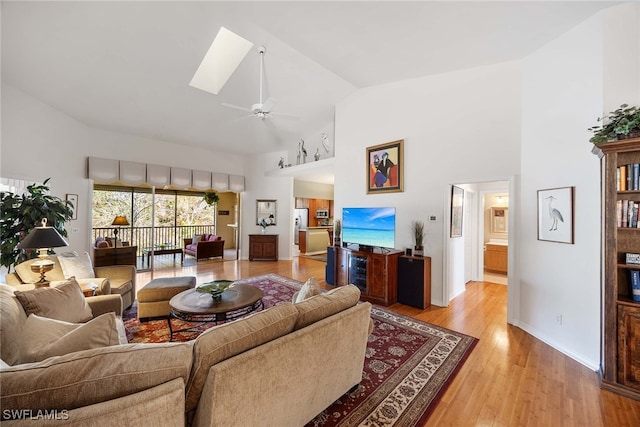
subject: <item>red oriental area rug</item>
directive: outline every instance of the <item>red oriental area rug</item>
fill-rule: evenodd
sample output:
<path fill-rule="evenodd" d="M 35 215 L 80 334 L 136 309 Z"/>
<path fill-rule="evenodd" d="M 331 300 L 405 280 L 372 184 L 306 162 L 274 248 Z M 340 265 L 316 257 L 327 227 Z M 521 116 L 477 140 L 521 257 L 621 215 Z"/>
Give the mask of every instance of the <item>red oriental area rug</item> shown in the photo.
<path fill-rule="evenodd" d="M 311 421 L 307 426 L 414 426 L 424 423 L 441 396 L 478 341 L 473 337 L 433 325 L 374 306 L 371 315 L 374 322 L 374 328 L 368 342 L 362 380 L 357 390 L 342 397 Z M 240 280 L 245 283 L 262 288 L 264 295 L 263 300 L 265 308 L 290 300 L 303 283 L 275 274 L 268 274 Z M 137 343 L 166 342 L 170 339 L 166 320 L 162 319 L 142 323 L 138 322 L 135 305 L 123 313 L 129 341 Z M 194 339 L 194 333 L 174 334 L 175 341 Z"/>

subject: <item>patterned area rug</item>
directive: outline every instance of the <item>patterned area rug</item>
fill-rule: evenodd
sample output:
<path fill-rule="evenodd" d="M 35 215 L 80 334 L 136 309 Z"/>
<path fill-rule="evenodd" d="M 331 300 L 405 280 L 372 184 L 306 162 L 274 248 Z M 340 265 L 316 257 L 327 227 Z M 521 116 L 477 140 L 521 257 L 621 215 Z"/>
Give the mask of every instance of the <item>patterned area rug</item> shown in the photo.
<path fill-rule="evenodd" d="M 311 421 L 307 426 L 415 426 L 425 422 L 441 396 L 478 341 L 472 337 L 414 319 L 374 306 L 371 312 L 375 327 L 368 341 L 362 382 L 356 391 L 345 395 Z M 283 301 L 290 301 L 294 293 L 303 283 L 275 274 L 268 274 L 241 280 L 242 282 L 260 287 L 264 293 L 263 301 L 266 309 Z M 165 342 L 170 339 L 166 318 L 142 323 L 137 320 L 135 303 L 124 315 L 129 341 L 138 343 Z M 176 341 L 193 339 L 195 334 L 181 333 L 173 336 Z"/>

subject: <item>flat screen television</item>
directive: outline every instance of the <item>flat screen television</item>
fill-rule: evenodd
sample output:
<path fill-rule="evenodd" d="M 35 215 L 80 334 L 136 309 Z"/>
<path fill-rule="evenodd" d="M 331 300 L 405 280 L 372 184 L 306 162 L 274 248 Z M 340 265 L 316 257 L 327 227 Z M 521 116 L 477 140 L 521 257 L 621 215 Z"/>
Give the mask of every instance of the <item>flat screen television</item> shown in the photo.
<path fill-rule="evenodd" d="M 343 208 L 342 213 L 342 241 L 346 243 L 385 248 L 395 248 L 395 229 L 396 209 L 392 207 L 353 207 L 351 208 Z"/>

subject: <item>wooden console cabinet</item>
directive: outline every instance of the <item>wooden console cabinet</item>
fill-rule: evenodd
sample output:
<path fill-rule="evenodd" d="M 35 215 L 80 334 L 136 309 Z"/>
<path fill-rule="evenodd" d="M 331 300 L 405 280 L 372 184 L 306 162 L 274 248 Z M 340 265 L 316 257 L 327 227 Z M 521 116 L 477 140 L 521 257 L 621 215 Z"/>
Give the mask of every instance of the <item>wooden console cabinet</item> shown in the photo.
<path fill-rule="evenodd" d="M 364 251 L 354 250 L 342 247 L 335 247 L 335 284 L 339 286 L 350 284 L 356 285 L 362 291 L 361 300 L 388 306 L 397 302 L 398 259 L 402 251 L 376 249 L 372 251 Z"/>
<path fill-rule="evenodd" d="M 278 247 L 279 235 L 275 234 L 251 234 L 249 237 L 249 260 L 252 261 L 256 260 L 265 261 L 278 261 Z"/>
<path fill-rule="evenodd" d="M 107 248 L 93 248 L 93 263 L 94 267 L 98 267 L 116 265 L 137 265 L 137 246 L 126 246 L 120 247 L 115 248 L 111 247 Z"/>
<path fill-rule="evenodd" d="M 640 138 L 636 138 L 597 144 L 593 152 L 601 157 L 603 164 L 602 174 L 604 219 L 604 255 L 602 332 L 603 356 L 601 370 L 602 380 L 601 387 L 635 399 L 640 401 L 640 301 L 634 300 L 632 292 L 631 278 L 634 271 L 640 270 L 640 265 L 631 263 L 627 264 L 626 253 L 640 254 L 640 229 L 622 218 L 620 207 L 630 202 L 640 203 L 640 186 L 630 185 L 622 182 L 626 171 L 633 170 L 633 164 L 640 164 Z"/>

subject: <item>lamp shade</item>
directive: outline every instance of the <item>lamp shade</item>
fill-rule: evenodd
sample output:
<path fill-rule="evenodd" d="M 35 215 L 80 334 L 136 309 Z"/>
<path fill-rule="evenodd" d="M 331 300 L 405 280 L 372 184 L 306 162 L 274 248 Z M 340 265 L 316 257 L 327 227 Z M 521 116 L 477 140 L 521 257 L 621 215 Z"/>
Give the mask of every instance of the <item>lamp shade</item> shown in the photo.
<path fill-rule="evenodd" d="M 115 217 L 111 225 L 122 226 L 128 226 L 129 224 L 128 220 L 127 220 L 126 216 L 119 215 Z"/>
<path fill-rule="evenodd" d="M 44 226 L 36 227 L 18 244 L 17 249 L 36 249 L 68 246 L 68 244 L 55 228 L 46 226 L 46 219 L 42 221 Z"/>

